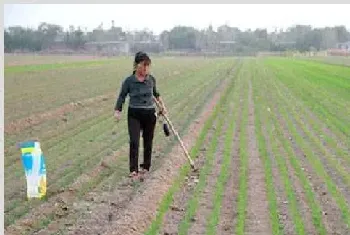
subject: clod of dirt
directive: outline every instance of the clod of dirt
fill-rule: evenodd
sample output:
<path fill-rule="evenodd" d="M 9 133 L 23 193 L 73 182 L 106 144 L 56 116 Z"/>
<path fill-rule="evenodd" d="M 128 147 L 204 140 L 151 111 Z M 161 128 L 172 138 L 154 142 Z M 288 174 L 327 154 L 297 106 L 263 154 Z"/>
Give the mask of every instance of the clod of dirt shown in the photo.
<path fill-rule="evenodd" d="M 287 215 L 283 214 L 280 214 L 279 217 L 279 219 L 284 220 L 284 221 L 287 220 Z"/>
<path fill-rule="evenodd" d="M 26 122 L 29 123 L 33 122 L 32 121 L 32 120 L 29 116 L 27 119 L 26 117 Z"/>
<path fill-rule="evenodd" d="M 184 211 L 184 209 L 182 208 L 180 208 L 176 206 L 171 206 L 171 210 L 174 211 Z"/>
<path fill-rule="evenodd" d="M 118 205 L 114 202 L 111 202 L 110 205 L 112 206 L 116 206 Z"/>
<path fill-rule="evenodd" d="M 71 187 L 70 188 L 69 186 L 68 191 L 71 192 L 75 191 L 75 189 Z"/>
<path fill-rule="evenodd" d="M 106 168 L 110 168 L 110 167 L 103 159 L 100 164 L 101 166 Z"/>
<path fill-rule="evenodd" d="M 66 118 L 62 118 L 62 121 L 67 122 L 69 120 Z"/>
<path fill-rule="evenodd" d="M 29 219 L 25 220 L 21 223 L 21 224 L 28 227 L 32 227 L 34 223 L 32 220 L 27 220 Z"/>
<path fill-rule="evenodd" d="M 230 229 L 230 225 L 229 226 L 228 224 L 224 225 L 224 229 L 223 227 L 224 231 L 229 231 Z"/>
<path fill-rule="evenodd" d="M 86 200 L 86 201 L 90 201 L 93 202 L 94 201 L 94 197 L 90 196 L 92 197 L 88 197 Z"/>
<path fill-rule="evenodd" d="M 114 214 L 110 213 L 108 215 L 108 221 L 111 222 L 112 220 L 113 215 Z"/>

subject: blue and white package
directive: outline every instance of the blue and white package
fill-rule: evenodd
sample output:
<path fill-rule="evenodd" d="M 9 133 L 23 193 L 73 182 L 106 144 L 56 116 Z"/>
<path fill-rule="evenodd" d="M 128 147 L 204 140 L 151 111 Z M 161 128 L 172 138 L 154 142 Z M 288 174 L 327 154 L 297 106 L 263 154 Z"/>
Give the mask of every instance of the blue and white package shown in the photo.
<path fill-rule="evenodd" d="M 39 141 L 27 141 L 21 143 L 20 146 L 22 155 L 21 156 L 22 161 L 25 173 L 27 184 L 27 198 L 43 198 L 46 194 L 46 170 L 45 159 L 41 149 Z"/>

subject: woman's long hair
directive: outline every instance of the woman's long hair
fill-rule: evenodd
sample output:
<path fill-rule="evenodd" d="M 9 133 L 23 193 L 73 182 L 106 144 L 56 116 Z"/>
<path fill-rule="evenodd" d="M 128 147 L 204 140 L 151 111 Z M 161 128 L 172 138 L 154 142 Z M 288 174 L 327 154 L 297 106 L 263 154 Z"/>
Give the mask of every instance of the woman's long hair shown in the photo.
<path fill-rule="evenodd" d="M 137 65 L 142 62 L 145 61 L 149 62 L 150 63 L 151 63 L 151 59 L 150 58 L 147 54 L 147 53 L 140 51 L 136 53 L 135 56 L 133 64 L 133 75 L 135 75 L 137 69 Z"/>

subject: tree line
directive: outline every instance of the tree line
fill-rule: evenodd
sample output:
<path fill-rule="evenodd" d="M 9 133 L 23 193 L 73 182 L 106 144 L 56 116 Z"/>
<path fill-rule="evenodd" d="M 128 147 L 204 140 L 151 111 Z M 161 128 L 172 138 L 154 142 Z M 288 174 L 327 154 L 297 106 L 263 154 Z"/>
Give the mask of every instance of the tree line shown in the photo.
<path fill-rule="evenodd" d="M 331 48 L 335 48 L 338 43 L 342 43 L 350 41 L 350 33 L 345 26 L 339 26 L 319 28 L 314 28 L 308 25 L 296 25 L 285 30 L 277 29 L 273 32 L 269 32 L 265 29 L 247 30 L 243 31 L 236 27 L 232 27 L 227 25 L 223 25 L 214 30 L 211 25 L 205 29 L 197 29 L 193 27 L 185 26 L 176 26 L 168 31 L 163 31 L 160 35 L 156 35 L 151 31 L 146 29 L 134 32 L 125 31 L 120 27 L 115 27 L 112 20 L 112 26 L 108 29 L 103 29 L 103 23 L 91 31 L 78 27 L 70 26 L 69 29 L 64 30 L 62 26 L 43 22 L 36 28 L 27 28 L 19 26 L 14 26 L 4 29 L 4 48 L 5 52 L 12 52 L 18 50 L 36 52 L 49 49 L 58 44 L 63 45 L 68 49 L 76 50 L 83 49 L 85 44 L 89 42 L 123 41 L 134 42 L 146 41 L 149 42 L 159 42 L 164 50 L 216 51 L 220 49 L 232 52 L 281 51 L 294 50 L 302 52 L 309 51 L 317 51 Z"/>

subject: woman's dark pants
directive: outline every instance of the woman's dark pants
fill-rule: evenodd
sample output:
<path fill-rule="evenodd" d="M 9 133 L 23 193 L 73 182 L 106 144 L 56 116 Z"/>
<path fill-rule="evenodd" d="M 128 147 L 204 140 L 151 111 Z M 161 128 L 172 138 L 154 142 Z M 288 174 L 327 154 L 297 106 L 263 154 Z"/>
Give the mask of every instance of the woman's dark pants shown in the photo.
<path fill-rule="evenodd" d="M 152 149 L 154 133 L 156 122 L 155 109 L 146 109 L 130 108 L 129 106 L 128 113 L 128 130 L 130 139 L 129 156 L 129 166 L 130 172 L 134 171 L 138 172 L 138 160 L 140 140 L 140 132 L 142 131 L 143 142 L 144 150 L 144 162 L 140 166 L 145 169 L 149 171 L 151 164 Z"/>

